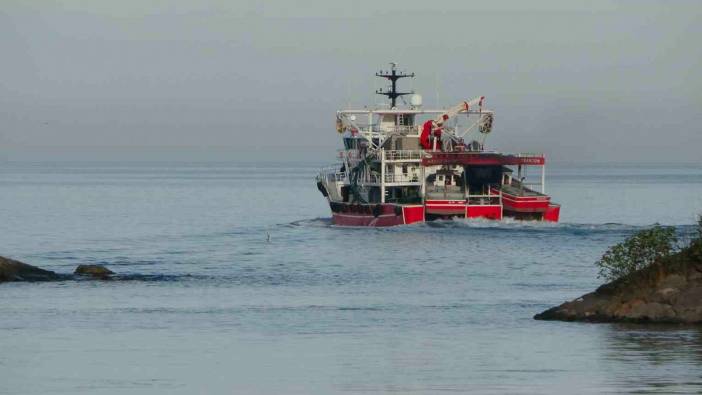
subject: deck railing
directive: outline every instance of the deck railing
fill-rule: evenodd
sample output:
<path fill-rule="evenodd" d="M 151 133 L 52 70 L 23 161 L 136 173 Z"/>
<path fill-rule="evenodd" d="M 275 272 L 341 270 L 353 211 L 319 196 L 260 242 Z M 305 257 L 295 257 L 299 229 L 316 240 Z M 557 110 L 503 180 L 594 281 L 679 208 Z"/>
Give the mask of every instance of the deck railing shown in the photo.
<path fill-rule="evenodd" d="M 466 199 L 464 191 L 462 191 L 461 187 L 455 186 L 427 186 L 425 193 L 427 199 L 450 200 L 464 200 Z"/>
<path fill-rule="evenodd" d="M 421 160 L 422 156 L 422 151 L 418 150 L 385 150 L 385 156 L 386 160 Z"/>
<path fill-rule="evenodd" d="M 341 167 L 341 165 L 336 165 L 334 166 L 328 166 L 321 168 L 317 177 L 318 180 L 325 180 L 328 182 L 338 182 L 346 180 L 346 173 L 339 170 Z"/>
<path fill-rule="evenodd" d="M 374 126 L 372 129 L 373 132 L 378 133 L 388 133 L 404 135 L 413 134 L 417 134 L 419 131 L 419 126 L 416 125 L 412 126 L 408 126 L 401 125 L 397 126 Z"/>
<path fill-rule="evenodd" d="M 468 205 L 501 205 L 501 193 L 499 194 L 475 195 L 468 195 Z"/>
<path fill-rule="evenodd" d="M 403 173 L 399 174 L 384 174 L 384 181 L 387 183 L 420 183 L 420 179 L 418 175 L 406 174 Z"/>
<path fill-rule="evenodd" d="M 525 158 L 543 158 L 544 156 L 544 154 L 540 153 L 519 153 L 514 156 Z"/>
<path fill-rule="evenodd" d="M 437 200 L 441 199 L 448 200 L 458 200 L 465 201 L 470 205 L 501 205 L 502 196 L 501 192 L 484 194 L 470 194 L 466 195 L 459 186 L 450 186 L 446 187 L 438 186 L 432 186 L 426 188 L 426 198 L 432 200 L 432 199 Z"/>

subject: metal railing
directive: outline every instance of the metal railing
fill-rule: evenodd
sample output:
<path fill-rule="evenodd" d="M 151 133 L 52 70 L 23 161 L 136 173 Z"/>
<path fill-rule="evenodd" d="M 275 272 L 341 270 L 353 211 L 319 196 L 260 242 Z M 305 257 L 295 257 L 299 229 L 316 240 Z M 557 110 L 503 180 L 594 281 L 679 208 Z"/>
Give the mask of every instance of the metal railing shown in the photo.
<path fill-rule="evenodd" d="M 540 153 L 519 153 L 514 156 L 525 158 L 540 158 L 544 157 L 544 154 Z"/>
<path fill-rule="evenodd" d="M 418 175 L 392 174 L 386 174 L 382 177 L 377 174 L 370 174 L 358 181 L 363 183 L 376 184 L 380 184 L 382 179 L 386 183 L 390 184 L 394 183 L 411 184 L 420 184 L 421 180 Z"/>
<path fill-rule="evenodd" d="M 317 177 L 317 181 L 325 180 L 328 182 L 335 182 L 344 181 L 346 178 L 346 173 L 339 170 L 341 167 L 341 165 L 331 165 L 333 166 L 328 166 L 321 168 Z"/>
<path fill-rule="evenodd" d="M 319 170 L 319 174 L 324 175 L 329 174 L 327 173 L 339 172 L 340 167 L 341 169 L 342 164 L 333 164 L 335 165 L 330 165 L 322 167 Z"/>
<path fill-rule="evenodd" d="M 436 199 L 457 200 L 466 201 L 468 205 L 501 205 L 502 196 L 501 192 L 497 193 L 479 194 L 468 194 L 467 196 L 460 186 L 432 186 L 426 188 L 426 195 L 427 199 Z"/>
<path fill-rule="evenodd" d="M 501 205 L 501 193 L 499 194 L 475 195 L 468 195 L 467 200 L 469 205 Z"/>
<path fill-rule="evenodd" d="M 374 174 L 370 174 L 360 180 L 359 181 L 363 183 L 374 184 L 380 184 L 381 182 L 381 177 L 378 175 Z"/>
<path fill-rule="evenodd" d="M 372 127 L 372 131 L 376 133 L 395 134 L 405 135 L 412 134 L 417 134 L 419 131 L 419 125 L 407 126 L 402 125 L 396 126 L 381 126 L 377 125 Z"/>
<path fill-rule="evenodd" d="M 429 199 L 460 200 L 465 200 L 465 194 L 461 187 L 457 186 L 428 186 L 425 191 L 426 198 Z"/>
<path fill-rule="evenodd" d="M 402 173 L 403 174 L 384 174 L 384 181 L 387 183 L 420 183 L 419 175 L 406 174 Z"/>
<path fill-rule="evenodd" d="M 420 150 L 385 150 L 385 156 L 386 160 L 420 160 L 424 152 Z"/>
<path fill-rule="evenodd" d="M 327 180 L 330 182 L 340 182 L 345 180 L 346 178 L 346 173 L 342 172 L 338 172 L 334 173 L 331 173 L 327 174 Z"/>

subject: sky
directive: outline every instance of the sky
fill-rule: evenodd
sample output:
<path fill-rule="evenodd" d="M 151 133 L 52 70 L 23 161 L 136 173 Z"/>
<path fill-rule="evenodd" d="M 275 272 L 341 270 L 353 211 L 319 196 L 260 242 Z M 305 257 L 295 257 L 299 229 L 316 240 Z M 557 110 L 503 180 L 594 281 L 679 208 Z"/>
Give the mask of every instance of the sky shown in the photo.
<path fill-rule="evenodd" d="M 384 101 L 373 90 L 384 86 L 373 74 L 393 61 L 417 77 L 403 86 L 423 94 L 425 107 L 448 106 L 483 94 L 497 118 L 486 146 L 504 152 L 543 152 L 552 160 L 567 162 L 702 162 L 702 12 L 701 1 L 430 1 L 215 1 L 211 0 L 29 1 L 0 1 L 0 160 L 51 160 L 330 161 L 341 144 L 333 124 L 337 108 L 372 106 Z"/>

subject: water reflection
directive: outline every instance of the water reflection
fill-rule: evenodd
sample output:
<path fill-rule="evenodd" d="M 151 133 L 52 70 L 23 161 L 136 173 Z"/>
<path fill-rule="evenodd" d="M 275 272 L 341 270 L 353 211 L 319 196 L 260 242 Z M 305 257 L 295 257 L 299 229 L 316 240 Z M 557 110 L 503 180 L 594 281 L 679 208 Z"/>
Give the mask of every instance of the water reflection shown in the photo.
<path fill-rule="evenodd" d="M 659 325 L 615 324 L 617 325 L 602 325 L 602 363 L 607 385 L 615 388 L 617 392 L 636 393 L 702 393 L 702 328 Z"/>

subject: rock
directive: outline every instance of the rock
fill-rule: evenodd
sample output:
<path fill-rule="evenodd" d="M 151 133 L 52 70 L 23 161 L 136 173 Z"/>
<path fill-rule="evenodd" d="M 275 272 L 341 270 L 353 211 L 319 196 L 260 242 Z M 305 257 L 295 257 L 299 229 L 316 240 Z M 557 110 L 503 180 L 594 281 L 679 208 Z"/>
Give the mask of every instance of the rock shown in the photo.
<path fill-rule="evenodd" d="M 623 278 L 601 286 L 595 291 L 547 310 L 534 316 L 537 320 L 552 320 L 598 322 L 646 322 L 702 324 L 702 262 L 698 256 L 683 250 L 664 259 L 646 268 L 633 273 Z"/>
<path fill-rule="evenodd" d="M 74 270 L 74 275 L 66 274 L 58 274 L 52 271 L 45 270 L 25 263 L 0 256 L 0 283 L 11 281 L 48 281 L 67 280 L 83 278 L 88 278 L 104 280 L 111 279 L 114 273 L 110 270 L 100 265 L 80 265 Z"/>
<path fill-rule="evenodd" d="M 635 320 L 648 321 L 676 321 L 677 317 L 675 312 L 671 306 L 667 304 L 657 303 L 649 303 L 643 302 L 637 304 L 624 315 L 619 316 L 623 318 L 630 318 Z"/>
<path fill-rule="evenodd" d="M 685 276 L 676 274 L 671 274 L 664 277 L 658 285 L 659 288 L 670 288 L 679 289 L 685 287 L 687 281 Z"/>
<path fill-rule="evenodd" d="M 75 269 L 74 274 L 88 276 L 95 278 L 102 279 L 109 279 L 114 272 L 101 265 L 80 265 Z"/>
<path fill-rule="evenodd" d="M 48 281 L 61 279 L 61 277 L 54 272 L 42 269 L 25 263 L 0 256 L 0 282 L 13 281 Z"/>

